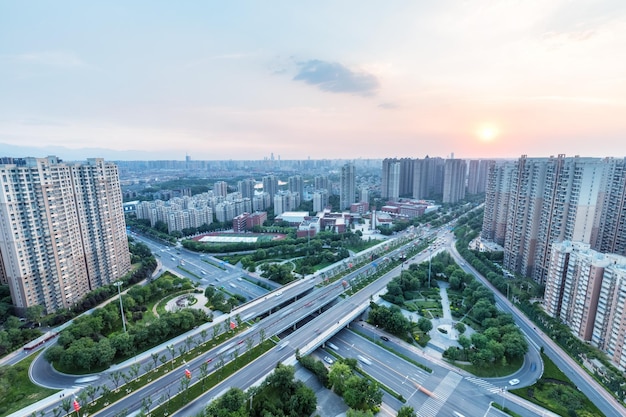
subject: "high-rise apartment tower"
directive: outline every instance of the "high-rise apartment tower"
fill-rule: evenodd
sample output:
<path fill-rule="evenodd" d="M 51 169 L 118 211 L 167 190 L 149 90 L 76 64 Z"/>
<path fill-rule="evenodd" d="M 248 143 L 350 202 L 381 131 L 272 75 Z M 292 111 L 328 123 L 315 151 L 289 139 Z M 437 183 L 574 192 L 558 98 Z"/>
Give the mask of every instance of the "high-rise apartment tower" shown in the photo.
<path fill-rule="evenodd" d="M 122 198 L 117 166 L 98 158 L 81 163 L 64 163 L 53 155 L 46 158 L 32 158 L 16 159 L 13 164 L 0 165 L 0 253 L 2 259 L 0 273 L 2 280 L 8 283 L 14 305 L 20 310 L 36 305 L 44 306 L 47 312 L 70 307 L 87 293 L 103 285 L 112 283 L 130 270 L 130 258 L 123 211 Z"/>

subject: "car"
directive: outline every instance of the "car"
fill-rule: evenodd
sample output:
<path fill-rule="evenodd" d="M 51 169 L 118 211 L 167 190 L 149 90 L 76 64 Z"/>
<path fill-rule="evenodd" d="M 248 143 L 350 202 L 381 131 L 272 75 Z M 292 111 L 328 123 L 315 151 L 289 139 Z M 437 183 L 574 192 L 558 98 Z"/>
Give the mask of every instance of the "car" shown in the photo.
<path fill-rule="evenodd" d="M 332 360 L 329 356 L 325 356 L 323 359 L 325 362 L 331 365 L 334 363 L 333 358 Z"/>
<path fill-rule="evenodd" d="M 509 384 L 512 386 L 514 386 L 520 383 L 519 379 L 513 379 L 509 381 Z"/>
<path fill-rule="evenodd" d="M 282 292 L 280 291 L 278 292 L 277 293 L 276 291 L 275 296 L 278 297 L 282 296 Z"/>
<path fill-rule="evenodd" d="M 384 336 L 380 336 L 380 340 L 381 339 L 384 341 L 389 341 L 389 338 L 388 337 L 383 335 Z"/>

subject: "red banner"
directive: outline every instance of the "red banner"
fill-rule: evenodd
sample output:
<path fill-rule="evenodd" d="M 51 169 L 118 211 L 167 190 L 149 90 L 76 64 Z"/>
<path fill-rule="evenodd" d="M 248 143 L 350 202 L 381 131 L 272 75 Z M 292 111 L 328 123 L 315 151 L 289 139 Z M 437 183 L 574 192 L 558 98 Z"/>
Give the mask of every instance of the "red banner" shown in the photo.
<path fill-rule="evenodd" d="M 74 410 L 77 412 L 80 410 L 80 405 L 77 400 L 74 400 L 73 405 Z"/>

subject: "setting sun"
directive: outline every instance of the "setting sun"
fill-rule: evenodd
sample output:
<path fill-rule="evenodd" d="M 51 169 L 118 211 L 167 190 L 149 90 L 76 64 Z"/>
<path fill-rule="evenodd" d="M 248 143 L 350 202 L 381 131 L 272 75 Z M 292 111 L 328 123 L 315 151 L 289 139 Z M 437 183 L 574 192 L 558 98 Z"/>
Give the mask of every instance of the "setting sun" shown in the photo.
<path fill-rule="evenodd" d="M 493 125 L 489 124 L 485 124 L 478 128 L 477 135 L 481 140 L 485 142 L 489 142 L 493 140 L 499 135 L 499 131 L 498 128 Z"/>

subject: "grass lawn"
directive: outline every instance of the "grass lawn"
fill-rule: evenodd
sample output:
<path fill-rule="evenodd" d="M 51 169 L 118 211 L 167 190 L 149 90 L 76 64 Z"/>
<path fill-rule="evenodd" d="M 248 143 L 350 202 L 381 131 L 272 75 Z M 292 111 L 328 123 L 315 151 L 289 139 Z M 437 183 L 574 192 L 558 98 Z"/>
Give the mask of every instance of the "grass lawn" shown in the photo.
<path fill-rule="evenodd" d="M 43 388 L 36 385 L 31 382 L 28 375 L 29 368 L 32 362 L 41 352 L 32 354 L 32 355 L 9 368 L 5 368 L 0 371 L 0 381 L 4 385 L 0 405 L 0 415 L 8 415 L 18 411 L 27 406 L 58 392 L 59 390 Z"/>
<path fill-rule="evenodd" d="M 365 250 L 377 245 L 381 243 L 381 240 L 372 239 L 371 240 L 365 241 L 365 240 L 357 247 L 350 246 L 346 245 L 344 245 L 345 249 L 352 251 L 357 252 L 357 253 Z"/>
<path fill-rule="evenodd" d="M 494 377 L 502 377 L 510 375 L 514 373 L 520 369 L 523 363 L 523 359 L 521 358 L 504 365 L 500 364 L 493 364 L 488 367 L 477 367 L 473 365 L 455 363 L 455 367 L 456 366 L 469 372 L 479 377 L 489 378 Z"/>

